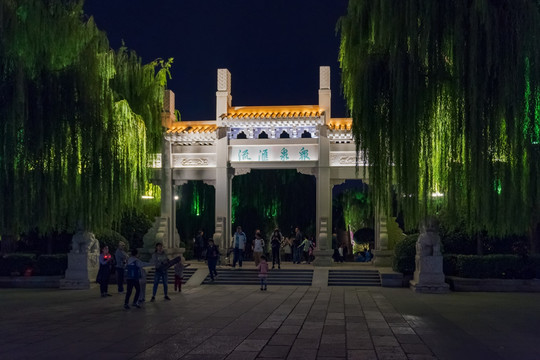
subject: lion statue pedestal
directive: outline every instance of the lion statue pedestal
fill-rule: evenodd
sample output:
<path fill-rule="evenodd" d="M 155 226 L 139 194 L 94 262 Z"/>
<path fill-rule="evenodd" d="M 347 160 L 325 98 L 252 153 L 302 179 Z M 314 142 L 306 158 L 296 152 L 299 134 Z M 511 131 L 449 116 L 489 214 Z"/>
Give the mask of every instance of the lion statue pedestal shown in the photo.
<path fill-rule="evenodd" d="M 438 234 L 438 228 L 434 219 L 428 218 L 421 226 L 421 233 L 416 244 L 416 254 L 415 259 L 416 267 L 413 280 L 410 281 L 410 287 L 413 291 L 423 293 L 445 293 L 449 292 L 449 286 L 445 281 L 445 277 L 443 271 L 443 258 L 440 249 L 440 238 Z"/>
<path fill-rule="evenodd" d="M 86 231 L 79 231 L 73 236 L 72 243 L 72 249 L 68 256 L 68 267 L 65 274 L 65 278 L 60 280 L 60 289 L 89 289 L 92 282 L 95 281 L 99 267 L 99 243 L 94 234 Z"/>

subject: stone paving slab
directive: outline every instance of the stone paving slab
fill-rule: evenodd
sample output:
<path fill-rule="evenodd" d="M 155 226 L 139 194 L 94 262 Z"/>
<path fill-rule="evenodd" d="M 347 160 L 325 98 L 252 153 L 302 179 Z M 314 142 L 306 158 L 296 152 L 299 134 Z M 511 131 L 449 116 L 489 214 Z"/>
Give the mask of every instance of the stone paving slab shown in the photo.
<path fill-rule="evenodd" d="M 458 359 L 540 359 L 540 347 L 538 343 L 538 325 L 540 321 L 540 293 L 483 293 L 417 294 L 407 289 L 354 287 L 274 286 L 270 284 L 268 292 L 261 292 L 257 287 L 212 285 L 187 288 L 181 293 L 170 293 L 171 301 L 163 300 L 163 294 L 159 292 L 155 303 L 145 303 L 142 309 L 123 310 L 123 296 L 117 293 L 108 298 L 100 298 L 98 288 L 71 291 L 51 289 L 0 289 L 0 359 L 148 359 L 173 360 L 182 359 L 378 359 Z"/>

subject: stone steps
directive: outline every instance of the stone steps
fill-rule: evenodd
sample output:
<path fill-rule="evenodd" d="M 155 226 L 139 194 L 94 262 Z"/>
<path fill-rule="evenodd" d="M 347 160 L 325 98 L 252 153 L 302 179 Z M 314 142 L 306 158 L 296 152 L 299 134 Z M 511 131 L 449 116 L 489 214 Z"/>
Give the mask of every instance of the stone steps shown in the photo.
<path fill-rule="evenodd" d="M 183 275 L 183 279 L 182 283 L 185 284 L 197 270 L 197 268 L 191 268 L 189 267 L 184 269 Z M 147 271 L 147 283 L 153 283 L 154 279 L 155 269 L 153 268 L 148 270 Z M 167 274 L 168 283 L 170 284 L 174 284 L 174 270 L 173 268 L 169 268 Z"/>
<path fill-rule="evenodd" d="M 328 286 L 381 286 L 381 282 L 379 272 L 376 270 L 329 270 L 328 279 Z"/>
<path fill-rule="evenodd" d="M 237 285 L 255 285 L 260 284 L 260 282 L 257 269 L 218 269 L 218 275 L 212 283 L 210 276 L 207 276 L 203 282 L 203 284 Z M 275 269 L 268 272 L 268 283 L 272 285 L 286 285 L 307 286 L 311 286 L 313 275 L 313 269 L 294 269 L 289 270 L 283 269 Z"/>

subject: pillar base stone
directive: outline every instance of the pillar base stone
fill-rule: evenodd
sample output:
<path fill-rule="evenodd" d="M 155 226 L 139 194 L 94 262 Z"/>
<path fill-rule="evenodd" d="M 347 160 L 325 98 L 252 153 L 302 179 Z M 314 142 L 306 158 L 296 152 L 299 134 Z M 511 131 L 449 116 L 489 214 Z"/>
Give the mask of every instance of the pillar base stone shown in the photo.
<path fill-rule="evenodd" d="M 90 289 L 91 283 L 95 282 L 99 268 L 99 253 L 95 252 L 91 253 L 85 252 L 81 253 L 77 253 L 73 252 L 68 253 L 68 267 L 65 274 L 65 278 L 60 280 L 60 289 Z"/>
<path fill-rule="evenodd" d="M 393 255 L 393 251 L 391 250 L 374 250 L 373 253 L 374 257 L 373 261 L 373 265 L 377 267 L 391 267 L 392 265 Z"/>
<path fill-rule="evenodd" d="M 318 267 L 323 266 L 332 266 L 333 264 L 333 258 L 332 260 L 333 251 L 331 250 L 315 250 L 314 253 L 315 258 L 313 262 L 312 263 L 313 265 Z"/>
<path fill-rule="evenodd" d="M 409 282 L 410 286 L 410 289 L 418 293 L 449 293 L 449 284 L 445 283 L 445 277 L 442 270 L 443 266 L 443 258 L 441 255 L 431 256 L 425 256 L 415 255 L 416 269 L 414 273 L 414 278 Z"/>
<path fill-rule="evenodd" d="M 434 284 L 426 283 L 419 283 L 414 280 L 410 280 L 409 285 L 410 283 L 410 289 L 415 292 L 420 293 L 429 293 L 444 294 L 449 292 L 449 284 L 445 283 L 432 283 Z"/>

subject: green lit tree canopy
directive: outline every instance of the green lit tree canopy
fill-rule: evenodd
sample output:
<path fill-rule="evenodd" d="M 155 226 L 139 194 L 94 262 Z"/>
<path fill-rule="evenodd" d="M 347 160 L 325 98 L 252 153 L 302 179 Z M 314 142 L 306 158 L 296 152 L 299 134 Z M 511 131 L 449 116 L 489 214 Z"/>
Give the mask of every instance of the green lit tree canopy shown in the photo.
<path fill-rule="evenodd" d="M 537 225 L 540 215 L 540 29 L 539 2 L 534 0 L 350 0 L 347 14 L 337 24 L 341 34 L 340 61 L 343 74 L 342 82 L 353 122 L 353 131 L 358 149 L 369 162 L 370 180 L 376 201 L 390 209 L 392 185 L 396 185 L 398 201 L 404 213 L 406 227 L 414 228 L 420 218 L 441 208 L 452 220 L 465 219 L 469 232 L 488 231 L 492 234 L 523 233 Z"/>
<path fill-rule="evenodd" d="M 95 229 L 109 226 L 122 215 L 123 210 L 135 204 L 144 190 L 147 177 L 146 154 L 159 151 L 162 136 L 161 115 L 164 88 L 171 61 L 166 62 L 158 60 L 144 66 L 136 55 L 123 47 L 117 52 L 111 50 L 105 33 L 99 30 L 92 19 L 83 17 L 83 0 L 2 0 L 0 4 L 0 114 L 1 127 L 0 148 L 0 227 L 2 234 L 15 235 L 22 231 L 38 228 L 40 232 L 75 228 L 80 220 L 87 228 Z"/>
<path fill-rule="evenodd" d="M 303 234 L 307 236 L 315 235 L 315 226 L 314 222 L 316 210 L 315 191 L 315 177 L 298 173 L 294 169 L 282 169 L 280 170 L 253 170 L 248 174 L 234 177 L 232 181 L 232 193 L 231 220 L 234 232 L 237 225 L 241 225 L 249 239 L 253 238 L 255 229 L 260 229 L 268 237 L 277 226 L 285 237 L 293 233 L 294 227 L 299 226 Z"/>

